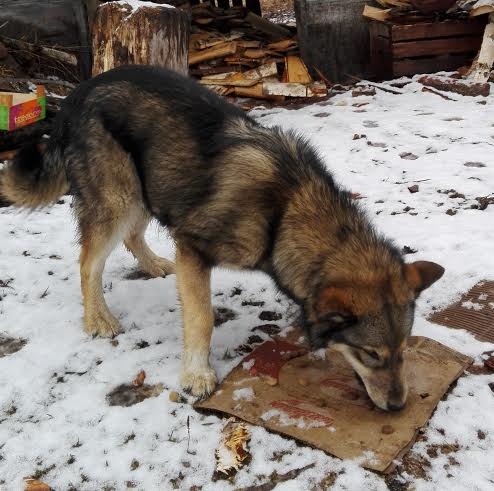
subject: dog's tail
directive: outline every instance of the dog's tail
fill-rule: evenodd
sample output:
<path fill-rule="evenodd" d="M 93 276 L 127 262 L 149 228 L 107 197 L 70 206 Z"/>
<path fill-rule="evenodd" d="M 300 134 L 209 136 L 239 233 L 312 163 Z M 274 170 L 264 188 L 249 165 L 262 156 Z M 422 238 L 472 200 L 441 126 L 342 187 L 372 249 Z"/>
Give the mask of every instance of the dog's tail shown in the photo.
<path fill-rule="evenodd" d="M 30 143 L 22 148 L 15 156 L 13 160 L 0 169 L 0 206 L 12 205 L 25 208 L 34 209 L 48 205 L 54 202 L 69 190 L 69 184 L 66 173 L 66 166 L 59 146 L 50 142 L 44 150 L 42 144 Z"/>

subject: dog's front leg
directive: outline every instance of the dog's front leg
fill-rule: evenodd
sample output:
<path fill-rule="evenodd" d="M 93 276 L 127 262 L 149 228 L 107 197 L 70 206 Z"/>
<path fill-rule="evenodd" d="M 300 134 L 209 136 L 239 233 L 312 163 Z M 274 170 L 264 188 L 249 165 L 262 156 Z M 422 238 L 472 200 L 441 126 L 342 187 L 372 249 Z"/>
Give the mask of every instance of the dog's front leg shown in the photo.
<path fill-rule="evenodd" d="M 184 332 L 184 347 L 182 357 L 182 363 L 181 384 L 184 390 L 191 392 L 194 396 L 205 397 L 214 391 L 217 379 L 214 371 L 209 364 L 209 353 L 210 343 L 214 322 L 214 316 L 211 301 L 210 268 L 195 251 L 181 243 L 177 243 L 176 260 L 176 270 L 178 290 L 181 303 Z"/>

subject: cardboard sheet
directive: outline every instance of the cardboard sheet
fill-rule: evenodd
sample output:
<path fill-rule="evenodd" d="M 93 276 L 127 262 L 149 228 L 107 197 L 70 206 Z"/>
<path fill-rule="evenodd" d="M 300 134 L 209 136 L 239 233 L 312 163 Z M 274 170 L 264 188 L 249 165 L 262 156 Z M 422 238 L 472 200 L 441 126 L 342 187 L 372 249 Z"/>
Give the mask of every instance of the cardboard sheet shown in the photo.
<path fill-rule="evenodd" d="M 195 408 L 217 411 L 231 415 L 318 448 L 342 459 L 360 459 L 363 467 L 382 472 L 390 472 L 394 466 L 393 461 L 401 456 L 408 450 L 415 439 L 418 429 L 426 424 L 438 403 L 452 382 L 459 377 L 472 360 L 430 339 L 422 337 L 411 337 L 405 354 L 410 391 L 406 407 L 400 412 L 388 413 L 375 407 L 351 368 L 340 354 L 329 350 L 325 360 L 316 359 L 300 346 L 281 339 L 265 342 L 248 355 L 226 378 L 216 392 L 208 399 L 195 404 Z"/>

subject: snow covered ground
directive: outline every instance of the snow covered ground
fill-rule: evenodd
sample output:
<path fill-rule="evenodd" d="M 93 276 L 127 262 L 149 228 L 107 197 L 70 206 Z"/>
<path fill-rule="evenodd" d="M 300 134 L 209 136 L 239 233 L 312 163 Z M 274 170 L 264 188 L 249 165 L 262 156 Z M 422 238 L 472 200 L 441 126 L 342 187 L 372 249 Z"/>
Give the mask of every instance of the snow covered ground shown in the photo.
<path fill-rule="evenodd" d="M 104 277 L 107 302 L 126 330 L 114 340 L 89 338 L 82 332 L 82 309 L 79 288 L 78 253 L 68 196 L 48 210 L 28 214 L 8 208 L 0 209 L 0 334 L 28 341 L 18 352 L 0 358 L 0 490 L 22 490 L 24 477 L 35 475 L 57 490 L 141 489 L 228 490 L 271 482 L 274 470 L 279 474 L 315 463 L 294 479 L 278 485 L 277 490 L 335 489 L 356 490 L 490 490 L 494 489 L 494 394 L 488 384 L 494 381 L 494 374 L 465 375 L 438 409 L 396 474 L 386 478 L 361 468 L 356 462 L 343 461 L 258 428 L 252 427 L 252 462 L 239 472 L 233 483 L 211 480 L 215 464 L 214 452 L 220 438 L 221 418 L 197 414 L 189 404 L 170 402 L 169 391 L 178 390 L 181 332 L 174 277 L 147 280 L 125 278 L 136 267 L 131 256 L 121 247 L 109 259 Z M 494 196 L 494 95 L 486 99 L 452 95 L 454 102 L 421 91 L 421 85 L 413 82 L 398 90 L 404 94 L 396 95 L 378 90 L 375 96 L 352 97 L 350 92 L 302 109 L 255 109 L 251 114 L 264 124 L 295 128 L 312 139 L 340 183 L 363 196 L 362 203 L 380 229 L 401 245 L 418 251 L 408 258 L 434 260 L 447 268 L 444 278 L 424 293 L 418 304 L 414 334 L 428 336 L 477 359 L 494 345 L 478 342 L 466 332 L 431 324 L 425 319 L 434 307 L 444 306 L 482 279 L 494 279 L 494 204 L 483 210 L 471 208 L 479 196 Z M 213 278 L 213 302 L 216 307 L 231 309 L 236 317 L 215 328 L 211 360 L 221 379 L 242 359 L 236 348 L 247 342 L 262 310 L 281 313 L 280 327 L 288 327 L 297 312 L 264 275 L 216 271 Z M 163 393 L 130 407 L 110 406 L 106 397 L 119 384 L 130 383 L 142 368 L 147 374 L 146 383 L 164 385 Z M 172 257 L 174 247 L 164 231 L 153 225 L 147 235 L 156 253 Z M 406 188 L 417 183 L 420 191 L 413 194 Z M 248 305 L 251 300 L 265 305 Z M 190 443 L 187 426 L 190 420 Z"/>

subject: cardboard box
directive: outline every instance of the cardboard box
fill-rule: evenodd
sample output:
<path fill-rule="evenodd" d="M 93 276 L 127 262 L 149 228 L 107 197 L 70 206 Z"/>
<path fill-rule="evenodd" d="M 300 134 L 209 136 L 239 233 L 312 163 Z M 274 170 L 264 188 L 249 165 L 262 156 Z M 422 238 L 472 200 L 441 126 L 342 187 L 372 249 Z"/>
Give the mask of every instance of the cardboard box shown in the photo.
<path fill-rule="evenodd" d="M 12 131 L 45 118 L 46 112 L 46 96 L 44 86 L 37 86 L 36 93 L 30 93 L 28 94 L 22 93 L 0 92 L 0 130 Z"/>
<path fill-rule="evenodd" d="M 409 394 L 406 407 L 398 412 L 385 412 L 375 407 L 349 365 L 338 351 L 328 351 L 326 359 L 316 359 L 299 345 L 280 339 L 265 342 L 248 355 L 226 378 L 216 392 L 208 399 L 197 403 L 195 407 L 229 414 L 318 448 L 343 459 L 358 459 L 364 467 L 381 472 L 391 472 L 397 459 L 407 452 L 415 440 L 418 430 L 425 425 L 452 382 L 458 378 L 473 360 L 433 340 L 422 337 L 412 337 L 405 352 Z"/>

